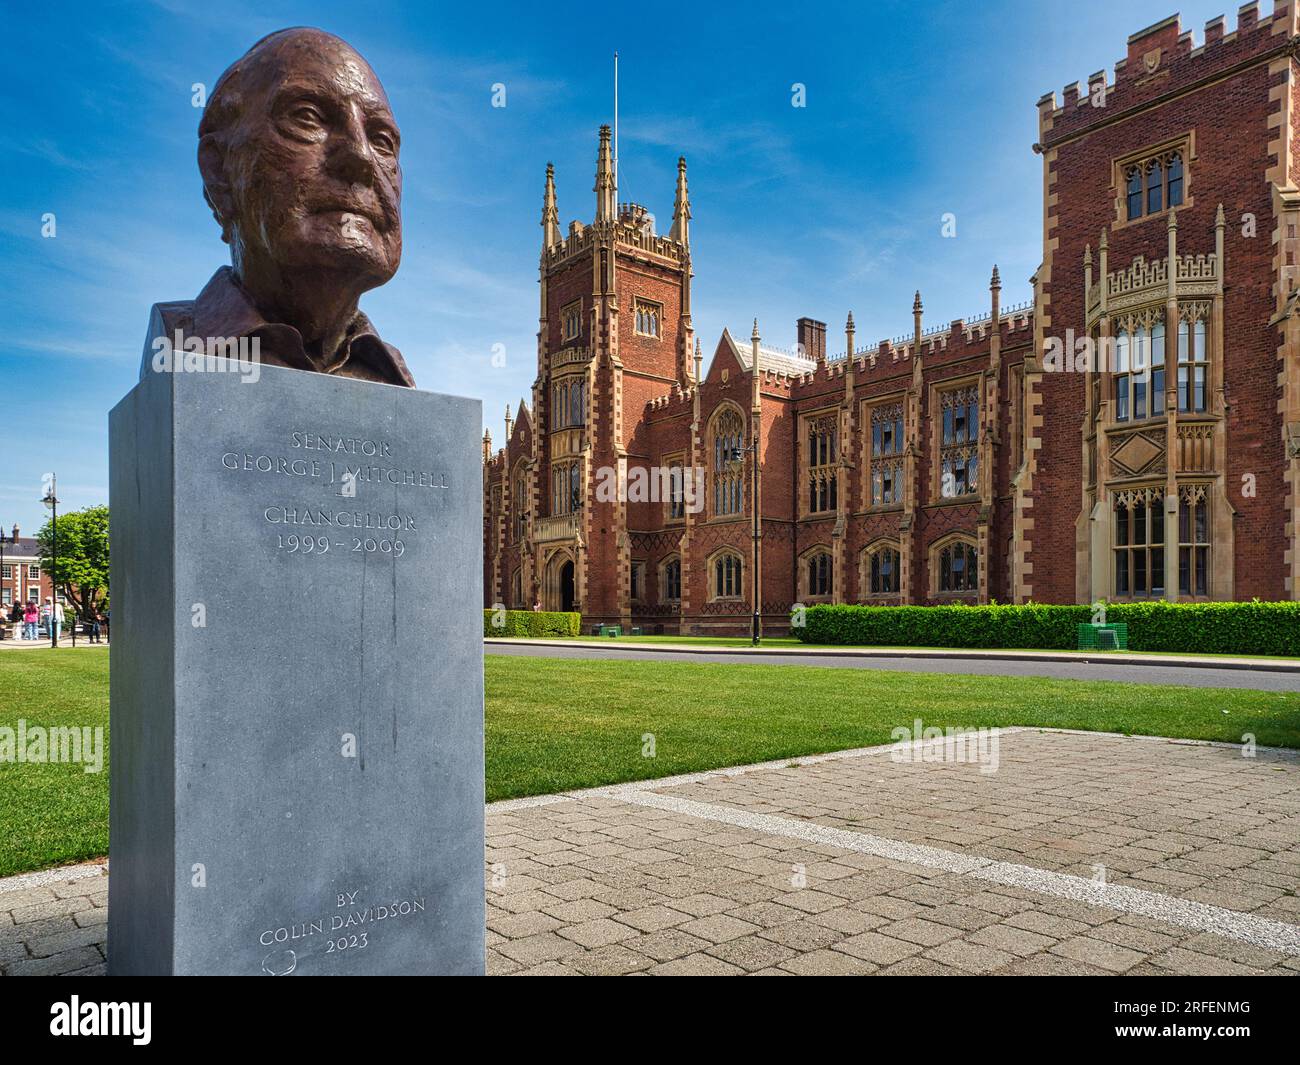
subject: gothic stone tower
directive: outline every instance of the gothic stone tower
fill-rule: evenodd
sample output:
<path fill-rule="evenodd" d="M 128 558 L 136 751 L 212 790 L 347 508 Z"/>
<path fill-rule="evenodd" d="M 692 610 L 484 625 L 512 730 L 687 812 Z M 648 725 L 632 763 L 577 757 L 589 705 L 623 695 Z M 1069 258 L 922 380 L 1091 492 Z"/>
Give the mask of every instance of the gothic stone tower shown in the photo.
<path fill-rule="evenodd" d="M 685 159 L 679 160 L 673 222 L 669 236 L 656 235 L 654 217 L 641 205 L 618 202 L 609 126 L 600 129 L 595 185 L 596 209 L 592 224 L 573 221 L 561 236 L 553 167 L 547 166 L 542 223 L 538 357 L 530 425 L 513 435 L 518 446 L 528 437 L 527 453 L 517 446 L 502 477 L 507 490 L 527 492 L 527 501 L 509 500 L 508 508 L 520 516 L 506 532 L 505 545 L 518 530 L 518 550 L 505 553 L 517 560 L 520 577 L 499 576 L 499 601 L 522 605 L 540 599 L 545 609 L 581 611 L 585 621 L 630 624 L 628 502 L 597 497 L 597 483 L 622 483 L 630 457 L 636 465 L 650 460 L 638 435 L 640 413 L 650 399 L 691 384 L 691 351 L 689 219 Z"/>

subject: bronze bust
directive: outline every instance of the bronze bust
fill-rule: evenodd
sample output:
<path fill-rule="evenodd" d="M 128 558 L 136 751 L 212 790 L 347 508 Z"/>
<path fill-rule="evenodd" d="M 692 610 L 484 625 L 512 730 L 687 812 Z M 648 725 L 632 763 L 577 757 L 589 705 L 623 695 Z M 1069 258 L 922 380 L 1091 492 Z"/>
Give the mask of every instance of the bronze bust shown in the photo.
<path fill-rule="evenodd" d="M 199 127 L 198 161 L 206 199 L 231 250 L 231 266 L 220 268 L 195 300 L 154 305 L 151 338 L 192 338 L 190 350 L 222 351 L 223 344 L 254 338 L 259 363 L 410 387 L 415 383 L 399 351 L 381 340 L 357 304 L 362 293 L 390 281 L 399 266 L 401 251 L 399 133 L 384 91 L 368 63 L 346 42 L 316 28 L 279 30 L 257 42 L 219 78 L 208 99 Z M 144 372 L 151 360 L 146 346 Z"/>

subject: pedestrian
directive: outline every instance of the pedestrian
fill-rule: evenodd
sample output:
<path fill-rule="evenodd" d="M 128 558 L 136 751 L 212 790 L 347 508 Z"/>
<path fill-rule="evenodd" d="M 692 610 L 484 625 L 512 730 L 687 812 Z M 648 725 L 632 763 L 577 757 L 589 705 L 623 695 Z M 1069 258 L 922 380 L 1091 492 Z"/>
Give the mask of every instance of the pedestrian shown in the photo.
<path fill-rule="evenodd" d="M 37 631 L 39 619 L 39 614 L 34 600 L 29 599 L 25 604 L 23 616 L 24 629 L 23 640 L 35 641 L 37 637 Z"/>
<path fill-rule="evenodd" d="M 101 634 L 101 616 L 97 608 L 92 608 L 90 615 L 90 643 L 102 643 Z"/>
<path fill-rule="evenodd" d="M 542 604 L 540 599 L 536 599 L 532 609 L 535 612 L 542 612 Z"/>
<path fill-rule="evenodd" d="M 47 634 L 52 635 L 52 642 L 56 647 L 61 635 L 61 630 L 65 619 L 64 610 L 62 604 L 53 601 L 50 597 L 46 597 L 45 602 L 41 615 L 46 624 Z"/>

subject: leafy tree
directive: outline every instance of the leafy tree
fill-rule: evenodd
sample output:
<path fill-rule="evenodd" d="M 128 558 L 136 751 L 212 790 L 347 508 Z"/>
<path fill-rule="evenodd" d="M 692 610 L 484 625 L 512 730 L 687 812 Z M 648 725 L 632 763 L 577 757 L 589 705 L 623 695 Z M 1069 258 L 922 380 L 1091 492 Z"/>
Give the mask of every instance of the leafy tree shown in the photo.
<path fill-rule="evenodd" d="M 42 563 L 57 589 L 69 600 L 78 616 L 85 618 L 100 605 L 101 597 L 106 599 L 109 583 L 109 508 L 104 504 L 61 515 L 57 519 L 57 560 L 54 556 L 53 521 L 48 521 L 38 534 L 38 549 Z"/>

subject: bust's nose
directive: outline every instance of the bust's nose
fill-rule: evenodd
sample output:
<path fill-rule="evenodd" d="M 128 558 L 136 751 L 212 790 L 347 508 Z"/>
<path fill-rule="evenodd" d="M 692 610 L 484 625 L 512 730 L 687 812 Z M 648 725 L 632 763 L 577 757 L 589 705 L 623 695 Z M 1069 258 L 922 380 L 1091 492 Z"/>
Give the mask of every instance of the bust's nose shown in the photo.
<path fill-rule="evenodd" d="M 369 185 L 373 182 L 376 166 L 376 159 L 366 131 L 364 118 L 358 105 L 346 108 L 344 122 L 332 131 L 328 144 L 327 164 L 332 172 L 349 184 Z"/>

